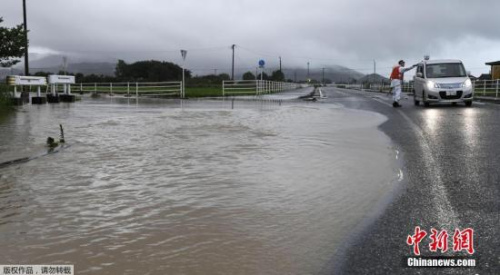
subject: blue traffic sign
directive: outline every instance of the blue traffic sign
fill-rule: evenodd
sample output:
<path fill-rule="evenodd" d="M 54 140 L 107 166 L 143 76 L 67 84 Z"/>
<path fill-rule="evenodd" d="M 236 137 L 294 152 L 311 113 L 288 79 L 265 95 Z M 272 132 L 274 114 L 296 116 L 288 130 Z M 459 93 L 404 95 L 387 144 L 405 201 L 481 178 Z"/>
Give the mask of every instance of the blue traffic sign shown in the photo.
<path fill-rule="evenodd" d="M 259 67 L 264 67 L 265 65 L 265 61 L 263 60 L 259 60 Z"/>

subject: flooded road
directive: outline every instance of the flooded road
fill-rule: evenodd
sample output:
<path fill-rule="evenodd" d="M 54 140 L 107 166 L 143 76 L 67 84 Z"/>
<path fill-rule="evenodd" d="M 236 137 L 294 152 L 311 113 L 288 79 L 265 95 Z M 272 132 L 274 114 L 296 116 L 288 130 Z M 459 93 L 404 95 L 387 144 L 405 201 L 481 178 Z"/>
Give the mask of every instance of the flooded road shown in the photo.
<path fill-rule="evenodd" d="M 376 128 L 387 119 L 375 113 L 349 110 L 332 104 L 318 104 L 264 105 L 260 103 L 241 103 L 234 109 L 226 103 L 217 102 L 139 101 L 108 99 L 85 99 L 74 104 L 27 106 L 0 119 L 0 162 L 36 155 L 47 151 L 45 141 L 48 136 L 58 137 L 60 123 L 64 126 L 67 148 L 25 163 L 0 169 L 0 264 L 74 264 L 77 274 L 157 274 L 317 274 L 333 256 L 339 245 L 362 220 L 372 214 L 380 199 L 397 184 L 398 168 L 390 140 Z"/>

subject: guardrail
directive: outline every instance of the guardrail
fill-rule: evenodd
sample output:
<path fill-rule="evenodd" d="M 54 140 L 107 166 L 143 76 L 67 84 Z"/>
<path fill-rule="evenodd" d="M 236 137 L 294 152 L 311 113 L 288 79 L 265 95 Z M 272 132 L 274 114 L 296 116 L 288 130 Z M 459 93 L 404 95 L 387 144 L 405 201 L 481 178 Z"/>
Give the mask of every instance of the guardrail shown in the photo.
<path fill-rule="evenodd" d="M 222 96 L 235 95 L 257 95 L 275 93 L 284 91 L 297 89 L 302 87 L 302 85 L 296 83 L 284 82 L 269 81 L 263 80 L 239 80 L 234 81 L 223 81 L 222 86 Z"/>
<path fill-rule="evenodd" d="M 71 85 L 72 91 L 75 92 L 89 92 L 97 94 L 100 93 L 108 94 L 112 95 L 117 94 L 129 96 L 134 96 L 138 97 L 143 96 L 155 97 L 162 96 L 181 97 L 182 85 L 181 81 L 176 82 L 132 82 L 110 83 L 79 83 Z"/>

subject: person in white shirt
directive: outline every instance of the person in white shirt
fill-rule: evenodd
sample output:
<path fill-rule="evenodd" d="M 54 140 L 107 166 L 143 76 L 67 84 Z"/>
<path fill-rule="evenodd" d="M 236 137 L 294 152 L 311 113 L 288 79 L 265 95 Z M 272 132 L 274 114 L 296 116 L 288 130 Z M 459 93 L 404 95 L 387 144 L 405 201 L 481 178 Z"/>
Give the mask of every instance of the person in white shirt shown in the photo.
<path fill-rule="evenodd" d="M 408 68 L 405 68 L 405 62 L 404 60 L 400 60 L 397 65 L 393 68 L 390 78 L 391 82 L 391 86 L 393 93 L 393 107 L 402 107 L 399 103 L 401 96 L 401 95 L 404 73 L 418 66 L 416 64 Z"/>

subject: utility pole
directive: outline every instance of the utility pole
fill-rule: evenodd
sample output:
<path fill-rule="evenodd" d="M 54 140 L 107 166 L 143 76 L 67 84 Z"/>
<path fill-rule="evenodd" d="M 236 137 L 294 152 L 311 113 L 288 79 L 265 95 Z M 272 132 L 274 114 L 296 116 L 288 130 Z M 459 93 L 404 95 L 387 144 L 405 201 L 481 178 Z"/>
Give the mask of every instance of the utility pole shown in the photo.
<path fill-rule="evenodd" d="M 310 75 L 310 62 L 307 62 L 307 81 L 309 81 Z"/>
<path fill-rule="evenodd" d="M 217 69 L 214 69 L 214 74 L 216 77 L 217 73 Z"/>
<path fill-rule="evenodd" d="M 279 69 L 281 73 L 282 69 L 282 60 L 280 55 L 279 59 L 280 69 Z"/>
<path fill-rule="evenodd" d="M 234 80 L 234 70 L 235 54 L 235 49 L 236 45 L 234 44 L 231 46 L 232 50 L 232 75 L 231 80 L 235 81 Z"/>
<path fill-rule="evenodd" d="M 294 74 L 294 81 L 296 84 L 297 80 L 297 73 L 295 69 Z"/>
<path fill-rule="evenodd" d="M 181 96 L 179 97 L 184 98 L 185 98 L 185 60 L 187 55 L 187 51 L 185 50 L 181 50 L 181 55 L 183 60 L 182 71 L 182 79 Z"/>
<path fill-rule="evenodd" d="M 28 48 L 28 44 L 27 25 L 27 17 L 26 4 L 26 0 L 23 0 L 23 10 L 24 24 L 24 28 L 25 46 L 25 75 L 28 76 L 29 74 L 29 67 Z"/>
<path fill-rule="evenodd" d="M 322 68 L 322 84 L 324 84 L 325 80 L 325 68 Z"/>
<path fill-rule="evenodd" d="M 67 56 L 63 56 L 63 69 L 64 75 L 67 75 Z"/>

